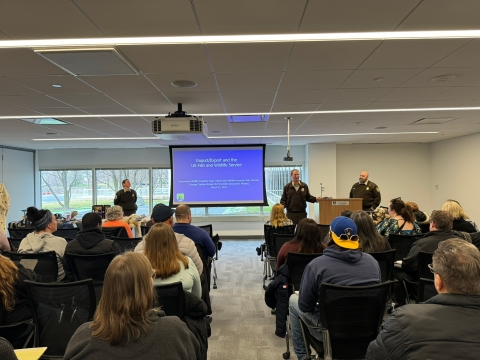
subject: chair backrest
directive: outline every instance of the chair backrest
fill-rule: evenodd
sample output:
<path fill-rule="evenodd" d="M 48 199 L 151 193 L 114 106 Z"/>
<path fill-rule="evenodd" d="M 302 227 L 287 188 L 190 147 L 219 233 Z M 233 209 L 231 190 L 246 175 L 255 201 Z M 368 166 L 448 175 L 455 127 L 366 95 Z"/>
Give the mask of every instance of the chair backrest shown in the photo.
<path fill-rule="evenodd" d="M 426 252 L 420 251 L 418 257 L 418 274 L 419 278 L 431 279 L 432 280 L 434 279 L 434 275 L 430 270 L 428 267 L 428 264 L 432 264 L 433 254 Z"/>
<path fill-rule="evenodd" d="M 420 278 L 418 286 L 417 299 L 417 303 L 424 302 L 436 295 L 439 293 L 436 290 L 434 283 L 434 280 L 422 278 Z"/>
<path fill-rule="evenodd" d="M 283 245 L 294 238 L 294 234 L 274 233 L 273 234 L 273 248 L 269 251 L 271 256 L 276 258 L 278 255 L 278 253 Z"/>
<path fill-rule="evenodd" d="M 320 232 L 320 239 L 323 241 L 328 234 L 330 230 L 330 225 L 326 225 L 318 224 Z"/>
<path fill-rule="evenodd" d="M 396 249 L 395 257 L 395 261 L 399 260 L 403 260 L 408 254 L 411 248 L 413 243 L 419 238 L 424 235 L 411 235 L 389 234 L 388 241 L 392 249 Z"/>
<path fill-rule="evenodd" d="M 269 255 L 273 248 L 273 233 L 282 234 L 294 234 L 296 225 L 290 225 L 279 227 L 275 227 L 271 225 L 268 225 L 264 224 L 264 234 L 265 242 L 267 246 L 267 251 Z"/>
<path fill-rule="evenodd" d="M 106 238 L 116 237 L 123 238 L 128 238 L 128 235 L 125 228 L 123 226 L 121 227 L 102 227 L 102 231 L 104 234 Z"/>
<path fill-rule="evenodd" d="M 11 251 L 16 252 L 18 249 L 20 244 L 23 239 L 8 237 L 8 239 L 11 249 Z"/>
<path fill-rule="evenodd" d="M 422 233 L 425 234 L 429 232 L 430 230 L 430 223 L 425 223 L 427 224 L 418 224 L 420 227 Z"/>
<path fill-rule="evenodd" d="M 140 241 L 142 241 L 142 237 L 134 238 L 113 237 L 109 237 L 110 240 L 112 240 L 120 246 L 123 252 L 127 251 L 134 250 Z"/>
<path fill-rule="evenodd" d="M 288 252 L 287 262 L 288 270 L 289 275 L 288 282 L 291 287 L 291 293 L 300 289 L 300 285 L 304 270 L 308 263 L 317 257 L 323 255 L 320 253 L 298 253 Z"/>
<path fill-rule="evenodd" d="M 163 310 L 167 316 L 178 316 L 183 322 L 184 318 L 185 298 L 183 287 L 181 282 L 175 282 L 175 283 L 160 285 L 155 285 L 154 287 L 157 297 L 157 305 L 161 306 L 161 310 Z"/>
<path fill-rule="evenodd" d="M 8 228 L 9 237 L 18 239 L 22 239 L 28 235 L 26 234 L 28 234 L 35 231 L 35 229 L 33 228 Z"/>
<path fill-rule="evenodd" d="M 116 255 L 113 253 L 104 253 L 106 254 L 89 255 L 67 254 L 66 257 L 70 265 L 75 277 L 76 281 L 88 279 L 92 279 L 94 284 L 94 285 L 103 283 L 106 271 L 110 263 Z"/>
<path fill-rule="evenodd" d="M 323 328 L 327 329 L 329 333 L 331 349 L 333 358 L 344 359 L 364 359 L 369 344 L 377 337 L 383 317 L 391 282 L 389 281 L 377 285 L 367 286 L 341 286 L 323 283 L 320 289 L 319 301 L 320 319 Z"/>
<path fill-rule="evenodd" d="M 47 283 L 56 282 L 58 275 L 58 264 L 57 257 L 55 251 L 47 251 L 49 252 L 37 253 L 23 253 L 5 252 L 4 255 L 8 257 L 13 261 L 17 261 L 21 263 L 25 268 L 32 270 L 37 274 L 41 276 L 42 282 Z"/>
<path fill-rule="evenodd" d="M 78 228 L 64 228 L 60 229 L 56 229 L 58 230 L 54 232 L 53 235 L 64 238 L 64 239 L 68 238 L 75 239 L 79 230 L 81 230 Z"/>
<path fill-rule="evenodd" d="M 25 283 L 30 306 L 33 312 L 33 316 L 36 327 L 35 338 L 35 347 L 48 347 L 44 356 L 63 356 L 67 345 L 70 339 L 80 325 L 84 323 L 92 320 L 96 306 L 94 289 L 92 279 L 77 282 L 48 284 L 44 283 L 38 283 L 26 280 Z"/>
<path fill-rule="evenodd" d="M 201 228 L 207 232 L 212 239 L 213 235 L 213 231 L 212 224 L 207 224 L 209 225 L 201 225 L 197 227 Z"/>
<path fill-rule="evenodd" d="M 142 237 L 146 235 L 150 229 L 150 227 L 148 226 L 142 226 L 144 225 L 140 226 L 141 232 Z"/>
<path fill-rule="evenodd" d="M 377 260 L 381 271 L 381 281 L 384 282 L 393 279 L 393 272 L 395 257 L 396 249 L 386 251 L 382 252 L 368 253 Z"/>

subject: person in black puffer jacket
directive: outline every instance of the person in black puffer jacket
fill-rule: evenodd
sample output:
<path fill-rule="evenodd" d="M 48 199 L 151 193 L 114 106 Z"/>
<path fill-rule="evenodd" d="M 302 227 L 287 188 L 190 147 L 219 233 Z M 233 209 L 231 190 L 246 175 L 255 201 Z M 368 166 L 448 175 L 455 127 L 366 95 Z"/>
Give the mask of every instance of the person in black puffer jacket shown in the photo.
<path fill-rule="evenodd" d="M 287 264 L 285 262 L 277 271 L 275 279 L 269 283 L 265 293 L 265 302 L 267 306 L 273 309 L 276 309 L 276 326 L 275 335 L 284 338 L 286 334 L 286 328 L 287 316 L 289 311 L 288 304 L 290 294 L 288 286 L 288 276 L 289 276 Z"/>

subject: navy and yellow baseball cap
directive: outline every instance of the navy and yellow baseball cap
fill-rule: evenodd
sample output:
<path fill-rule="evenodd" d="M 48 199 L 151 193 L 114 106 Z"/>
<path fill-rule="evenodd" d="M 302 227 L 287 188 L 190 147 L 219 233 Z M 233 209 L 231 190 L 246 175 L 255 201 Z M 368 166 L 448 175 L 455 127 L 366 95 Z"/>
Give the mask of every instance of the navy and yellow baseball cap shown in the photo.
<path fill-rule="evenodd" d="M 339 216 L 334 219 L 331 224 L 330 227 L 331 236 L 334 242 L 339 246 L 343 248 L 350 249 L 358 249 L 359 245 L 359 238 L 355 222 L 351 219 L 343 216 Z"/>

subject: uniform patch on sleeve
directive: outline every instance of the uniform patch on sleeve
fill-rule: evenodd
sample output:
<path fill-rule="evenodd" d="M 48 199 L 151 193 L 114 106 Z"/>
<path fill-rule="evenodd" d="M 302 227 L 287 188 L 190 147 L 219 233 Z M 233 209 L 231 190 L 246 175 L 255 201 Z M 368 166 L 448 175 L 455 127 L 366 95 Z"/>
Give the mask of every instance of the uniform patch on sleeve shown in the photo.
<path fill-rule="evenodd" d="M 378 192 L 380 192 L 379 187 L 377 185 L 376 190 Z"/>

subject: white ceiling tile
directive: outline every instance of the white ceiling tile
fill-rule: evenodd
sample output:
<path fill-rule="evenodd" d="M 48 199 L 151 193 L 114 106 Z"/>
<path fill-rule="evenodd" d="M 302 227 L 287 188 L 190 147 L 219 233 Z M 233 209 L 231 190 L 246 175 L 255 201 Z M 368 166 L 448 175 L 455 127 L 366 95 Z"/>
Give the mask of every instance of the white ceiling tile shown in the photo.
<path fill-rule="evenodd" d="M 120 93 L 138 93 L 157 92 L 156 88 L 142 75 L 116 75 L 112 76 L 84 76 L 80 79 L 99 91 L 107 94 Z"/>
<path fill-rule="evenodd" d="M 280 83 L 282 72 L 247 72 L 221 73 L 217 72 L 216 77 L 221 91 L 249 91 L 253 90 L 258 91 L 266 91 L 271 90 L 276 91 Z"/>
<path fill-rule="evenodd" d="M 95 24 L 106 36 L 112 37 L 135 36 L 159 36 L 182 35 L 199 35 L 199 31 L 195 19 L 193 12 L 188 1 L 181 1 L 169 0 L 163 1 L 141 0 L 135 0 L 134 2 L 127 0 L 103 0 L 100 2 L 93 0 L 76 0 L 75 2 L 79 7 Z"/>
<path fill-rule="evenodd" d="M 328 90 L 307 90 L 285 91 L 279 91 L 275 99 L 275 103 L 284 104 L 298 104 L 305 103 L 309 104 L 314 103 L 323 103 L 335 90 L 330 89 Z"/>
<path fill-rule="evenodd" d="M 450 89 L 447 87 L 423 87 L 421 88 L 397 88 L 392 90 L 385 95 L 378 99 L 378 101 L 402 101 L 423 100 L 427 100 Z"/>
<path fill-rule="evenodd" d="M 301 33 L 332 32 L 352 32 L 375 31 L 393 31 L 401 22 L 415 7 L 419 2 L 416 0 L 394 1 L 390 0 L 365 0 L 361 1 L 351 0 L 344 0 L 340 1 L 332 0 L 325 0 L 321 1 L 310 1 L 300 29 Z"/>
<path fill-rule="evenodd" d="M 226 113 L 234 113 L 232 114 L 241 113 L 249 113 L 262 114 L 270 112 L 271 106 L 271 104 L 267 104 L 245 105 L 237 105 L 237 103 L 230 105 L 226 105 Z M 243 101 L 242 104 L 244 103 Z"/>
<path fill-rule="evenodd" d="M 13 76 L 44 75 L 66 75 L 67 73 L 40 56 L 36 54 L 30 49 L 1 49 L 0 54 L 0 76 L 7 76 L 11 77 Z"/>
<path fill-rule="evenodd" d="M 158 92 L 140 93 L 113 93 L 109 94 L 111 98 L 123 105 L 129 108 L 132 106 L 168 106 L 169 104 L 166 98 L 162 94 Z"/>
<path fill-rule="evenodd" d="M 441 60 L 470 41 L 469 39 L 444 39 L 440 40 L 391 40 L 385 41 L 364 61 L 360 67 L 361 69 L 394 68 L 423 68 L 431 66 L 437 63 L 438 66 L 446 67 L 446 65 L 441 65 Z"/>
<path fill-rule="evenodd" d="M 324 111 L 331 110 L 329 111 L 338 110 L 351 110 L 362 109 L 369 105 L 371 101 L 361 101 L 357 102 L 326 102 L 321 105 L 321 107 L 317 110 Z"/>
<path fill-rule="evenodd" d="M 218 91 L 214 76 L 211 72 L 199 72 L 197 73 L 175 73 L 155 74 L 151 74 L 145 75 L 160 91 L 169 92 L 205 92 Z M 172 85 L 172 81 L 185 80 L 196 82 L 197 86 L 193 88 L 179 88 Z"/>
<path fill-rule="evenodd" d="M 75 77 L 71 75 L 54 75 L 52 76 L 46 75 L 44 76 L 31 76 L 9 77 L 11 80 L 24 85 L 25 87 L 30 88 L 41 93 L 54 95 L 57 94 L 89 93 L 98 93 L 98 92 Z M 52 84 L 58 84 L 62 86 L 61 88 L 52 87 Z"/>
<path fill-rule="evenodd" d="M 287 67 L 287 71 L 323 70 L 332 69 L 356 69 L 374 50 L 381 43 L 377 41 L 355 41 L 353 42 L 345 41 L 339 42 L 314 42 L 308 43 L 304 42 L 296 43 L 290 60 Z"/>
<path fill-rule="evenodd" d="M 116 106 L 96 106 L 98 107 L 92 106 L 93 107 L 86 106 L 88 107 L 81 107 L 79 108 L 89 114 L 99 114 L 100 117 L 103 114 L 107 115 L 110 114 L 120 114 L 118 115 L 127 114 L 131 114 L 131 111 L 130 111 L 124 107 Z"/>
<path fill-rule="evenodd" d="M 25 96 L 0 96 L 0 100 L 14 105 L 25 107 L 66 107 L 63 103 L 45 95 L 29 95 Z"/>
<path fill-rule="evenodd" d="M 15 1 L 9 2 L 8 6 L 3 2 L 0 14 L 0 31 L 17 40 L 22 39 L 61 38 L 76 38 L 98 37 L 103 35 L 85 14 L 75 6 L 75 3 L 70 1 Z"/>
<path fill-rule="evenodd" d="M 387 88 L 368 88 L 366 89 L 338 89 L 332 94 L 328 98 L 325 102 L 359 102 L 374 101 L 378 99 L 393 89 Z"/>
<path fill-rule="evenodd" d="M 184 111 L 191 112 L 191 105 L 212 106 L 221 106 L 221 100 L 218 92 L 214 91 L 210 92 L 165 92 L 164 94 L 167 98 L 172 104 L 182 103 L 183 105 Z"/>
<path fill-rule="evenodd" d="M 3 95 L 38 95 L 38 93 L 31 89 L 16 82 L 4 77 L 0 77 L 0 96 Z"/>
<path fill-rule="evenodd" d="M 398 109 L 411 108 L 415 106 L 418 102 L 417 100 L 409 101 L 382 101 L 382 99 L 381 98 L 380 100 L 373 102 L 364 108 L 369 109 Z"/>
<path fill-rule="evenodd" d="M 371 88 L 382 87 L 393 88 L 399 86 L 410 79 L 423 70 L 424 69 L 356 69 L 341 86 L 341 88 Z"/>
<path fill-rule="evenodd" d="M 215 72 L 250 72 L 283 71 L 291 48 L 293 44 L 287 43 L 254 43 L 250 44 L 209 44 L 208 47 L 209 52 Z"/>
<path fill-rule="evenodd" d="M 57 94 L 53 95 L 57 100 L 75 107 L 85 107 L 108 106 L 113 106 L 118 105 L 117 103 L 106 96 L 102 94 L 96 93 L 90 94 Z"/>
<path fill-rule="evenodd" d="M 473 100 L 480 99 L 480 87 L 455 87 L 443 92 L 433 97 L 429 99 L 431 100 Z"/>
<path fill-rule="evenodd" d="M 480 40 L 476 39 L 474 40 L 470 40 L 467 44 L 451 54 L 447 56 L 432 66 L 436 67 L 450 67 L 454 68 L 463 67 L 480 67 Z"/>
<path fill-rule="evenodd" d="M 352 70 L 330 70 L 326 71 L 286 71 L 281 84 L 280 90 L 289 91 L 300 89 L 334 89 L 338 87 L 352 74 Z"/>
<path fill-rule="evenodd" d="M 272 104 L 275 96 L 275 91 L 255 91 L 233 92 L 229 92 L 223 91 L 222 96 L 223 100 L 226 106 L 232 105 L 236 105 L 263 104 L 265 105 Z"/>
<path fill-rule="evenodd" d="M 275 112 L 288 112 L 309 111 L 314 111 L 318 109 L 321 104 L 320 103 L 312 104 L 280 104 L 276 102 L 273 107 L 272 111 Z M 283 115 L 288 117 L 288 114 Z"/>
<path fill-rule="evenodd" d="M 480 77 L 480 67 L 476 68 L 442 68 L 432 67 L 423 71 L 402 84 L 401 87 L 431 87 L 435 86 L 440 87 L 468 86 L 472 86 L 466 83 L 472 79 Z M 443 75 L 452 75 L 456 78 L 446 81 L 432 81 L 432 79 Z"/>

